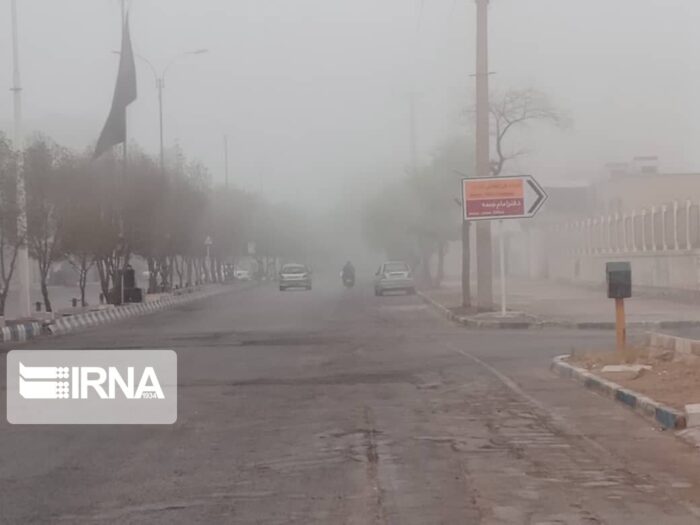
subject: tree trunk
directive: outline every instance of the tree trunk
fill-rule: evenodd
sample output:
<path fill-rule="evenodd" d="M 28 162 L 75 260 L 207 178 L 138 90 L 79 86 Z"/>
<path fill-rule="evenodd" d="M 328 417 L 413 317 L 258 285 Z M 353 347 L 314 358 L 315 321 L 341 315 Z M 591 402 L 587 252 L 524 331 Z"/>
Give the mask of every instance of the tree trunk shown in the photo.
<path fill-rule="evenodd" d="M 438 256 L 436 277 L 434 283 L 436 287 L 440 287 L 442 282 L 444 278 L 444 264 L 446 249 L 446 243 L 440 242 L 438 246 Z"/>
<path fill-rule="evenodd" d="M 178 284 L 179 288 L 183 288 L 183 274 L 184 266 L 185 262 L 183 256 L 175 256 L 173 260 L 173 265 L 178 278 Z"/>
<path fill-rule="evenodd" d="M 199 258 L 194 258 L 192 262 L 193 269 L 195 278 L 194 281 L 195 286 L 200 284 L 200 280 L 202 277 L 202 273 L 200 267 L 200 263 Z"/>
<path fill-rule="evenodd" d="M 148 284 L 148 293 L 150 294 L 157 293 L 157 277 L 154 258 L 148 256 L 147 263 L 149 273 Z"/>
<path fill-rule="evenodd" d="M 51 303 L 49 297 L 49 293 L 47 284 L 46 275 L 42 273 L 40 287 L 41 285 L 41 291 L 45 307 L 45 312 L 52 312 L 52 308 Z"/>
<path fill-rule="evenodd" d="M 86 293 L 86 285 L 89 268 L 86 268 L 84 263 L 80 270 L 79 275 L 79 285 L 81 297 L 81 306 L 86 308 L 87 304 L 85 299 Z"/>
<path fill-rule="evenodd" d="M 106 301 L 109 302 L 109 286 L 110 282 L 109 278 L 109 274 L 107 270 L 107 263 L 105 258 L 99 258 L 96 260 L 96 264 L 100 281 L 101 291 Z"/>
<path fill-rule="evenodd" d="M 214 282 L 218 282 L 217 263 L 216 259 L 214 257 L 210 257 L 210 269 L 211 281 Z"/>
<path fill-rule="evenodd" d="M 4 316 L 5 314 L 4 313 L 6 302 L 8 291 L 8 287 L 7 283 L 5 283 L 3 292 L 1 293 L 0 294 L 0 316 Z"/>
<path fill-rule="evenodd" d="M 462 306 L 466 308 L 471 307 L 471 294 L 470 271 L 471 266 L 470 255 L 470 223 L 467 221 L 463 221 L 462 226 Z"/>
<path fill-rule="evenodd" d="M 44 304 L 45 310 L 47 312 L 52 312 L 52 310 L 47 283 L 47 279 L 51 264 L 46 260 L 48 257 L 45 258 L 40 256 L 37 261 L 39 270 L 40 283 L 40 287 Z"/>

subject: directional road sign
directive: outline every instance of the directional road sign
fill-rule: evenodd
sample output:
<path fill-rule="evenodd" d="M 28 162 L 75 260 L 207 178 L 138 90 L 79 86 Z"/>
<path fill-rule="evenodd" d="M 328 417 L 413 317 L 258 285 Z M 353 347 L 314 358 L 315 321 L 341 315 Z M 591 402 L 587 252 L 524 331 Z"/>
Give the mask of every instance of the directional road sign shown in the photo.
<path fill-rule="evenodd" d="M 547 198 L 547 194 L 531 175 L 463 179 L 463 197 L 464 219 L 469 221 L 503 219 L 529 218 L 534 216 L 541 207 Z"/>

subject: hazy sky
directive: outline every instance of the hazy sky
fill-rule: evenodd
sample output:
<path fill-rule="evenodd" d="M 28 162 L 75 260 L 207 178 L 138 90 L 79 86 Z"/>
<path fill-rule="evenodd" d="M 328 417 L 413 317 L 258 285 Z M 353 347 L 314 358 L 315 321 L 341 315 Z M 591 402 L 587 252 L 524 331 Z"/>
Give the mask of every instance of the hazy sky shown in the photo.
<path fill-rule="evenodd" d="M 223 172 L 223 133 L 229 134 L 231 179 L 244 187 L 289 199 L 335 201 L 341 188 L 360 183 L 372 187 L 380 177 L 400 174 L 409 162 L 409 93 L 417 92 L 417 116 L 420 160 L 426 161 L 437 145 L 461 126 L 459 112 L 473 103 L 474 9 L 473 0 L 424 0 L 389 0 L 131 0 L 134 49 L 162 68 L 177 54 L 202 47 L 210 50 L 209 54 L 179 59 L 166 77 L 166 145 L 179 142 L 189 156 L 203 160 L 219 180 Z M 700 2 L 695 0 L 491 0 L 491 70 L 494 89 L 530 87 L 545 91 L 574 118 L 574 128 L 566 132 L 534 128 L 524 140 L 533 153 L 512 170 L 533 173 L 547 182 L 592 177 L 608 161 L 627 160 L 637 154 L 658 154 L 667 170 L 700 170 L 700 62 L 696 59 L 700 48 Z M 26 131 L 41 130 L 68 146 L 83 148 L 96 139 L 109 109 L 118 58 L 110 52 L 119 47 L 119 0 L 19 0 Z M 148 150 L 157 154 L 158 137 L 156 92 L 152 73 L 141 64 L 139 68 L 139 98 L 130 111 L 130 134 Z M 0 50 L 0 86 L 11 86 L 10 0 L 0 0 Z M 0 129 L 11 130 L 12 108 L 11 92 L 0 98 Z"/>

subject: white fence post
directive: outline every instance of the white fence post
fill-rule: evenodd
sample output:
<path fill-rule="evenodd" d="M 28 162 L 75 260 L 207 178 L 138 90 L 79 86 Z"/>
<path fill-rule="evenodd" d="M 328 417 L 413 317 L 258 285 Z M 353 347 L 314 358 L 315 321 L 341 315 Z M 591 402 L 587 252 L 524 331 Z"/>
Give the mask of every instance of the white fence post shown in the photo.
<path fill-rule="evenodd" d="M 690 218 L 691 210 L 691 201 L 687 199 L 686 204 L 686 249 L 689 250 L 691 249 L 691 237 L 690 232 L 691 222 Z"/>
<path fill-rule="evenodd" d="M 627 215 L 623 213 L 621 218 L 622 234 L 622 251 L 627 252 L 629 251 L 628 243 L 627 222 Z"/>
<path fill-rule="evenodd" d="M 674 244 L 674 249 L 679 251 L 679 242 L 678 238 L 679 234 L 678 229 L 678 219 L 677 217 L 678 213 L 679 205 L 678 201 L 673 201 L 673 212 L 674 218 L 673 216 Z"/>
<path fill-rule="evenodd" d="M 667 246 L 666 225 L 666 217 L 667 207 L 664 203 L 661 207 L 661 242 L 662 250 L 665 251 L 669 248 Z"/>

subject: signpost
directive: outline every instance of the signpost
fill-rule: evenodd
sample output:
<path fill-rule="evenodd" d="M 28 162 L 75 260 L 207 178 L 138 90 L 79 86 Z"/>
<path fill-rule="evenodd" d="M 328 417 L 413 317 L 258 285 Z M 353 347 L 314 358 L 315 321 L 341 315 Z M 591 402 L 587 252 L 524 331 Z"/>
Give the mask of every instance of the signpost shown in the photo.
<path fill-rule="evenodd" d="M 537 213 L 547 199 L 547 194 L 532 176 L 523 175 L 521 176 L 462 179 L 462 196 L 464 220 L 469 221 L 492 220 L 499 220 L 500 277 L 501 283 L 501 315 L 506 316 L 505 250 L 502 219 L 512 219 L 531 218 Z"/>
<path fill-rule="evenodd" d="M 547 198 L 547 194 L 531 175 L 522 176 L 463 179 L 463 189 L 464 219 L 472 221 L 483 220 L 529 218 L 534 216 L 541 207 Z"/>

